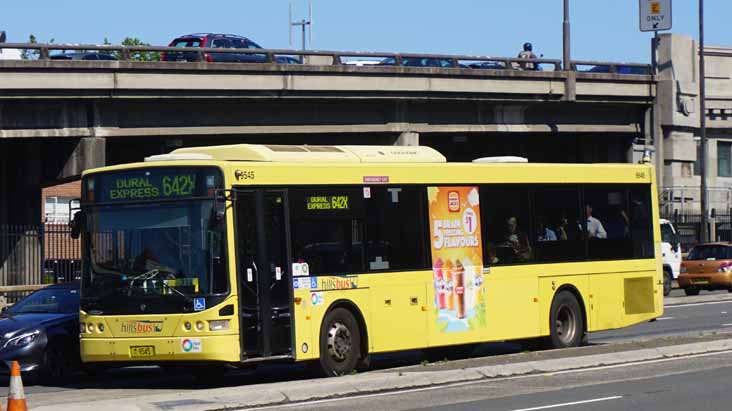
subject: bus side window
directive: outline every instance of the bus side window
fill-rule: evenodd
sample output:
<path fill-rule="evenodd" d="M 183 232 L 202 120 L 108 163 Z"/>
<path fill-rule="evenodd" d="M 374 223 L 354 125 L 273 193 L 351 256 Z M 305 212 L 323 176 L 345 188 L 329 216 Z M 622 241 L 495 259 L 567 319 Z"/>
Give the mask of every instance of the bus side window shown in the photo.
<path fill-rule="evenodd" d="M 582 222 L 580 217 L 579 186 L 562 186 L 560 187 L 544 187 L 536 189 L 533 202 L 534 216 L 536 260 L 540 262 L 552 262 L 579 261 L 584 259 L 584 246 Z"/>
<path fill-rule="evenodd" d="M 633 247 L 633 258 L 653 258 L 655 254 L 653 240 L 653 230 L 651 205 L 650 188 L 649 184 L 641 186 L 634 187 L 629 190 L 630 198 L 629 211 L 630 231 Z"/>
<path fill-rule="evenodd" d="M 426 231 L 425 212 L 426 204 L 424 187 L 379 187 L 368 187 L 369 196 L 365 196 L 366 208 L 366 261 L 368 271 L 412 270 L 429 268 L 425 250 L 429 240 L 426 237 Z"/>
<path fill-rule="evenodd" d="M 487 185 L 481 187 L 480 194 L 482 233 L 484 244 L 484 261 L 486 265 L 502 265 L 527 263 L 534 260 L 533 244 L 529 234 L 530 228 L 528 190 L 519 186 L 493 186 Z"/>

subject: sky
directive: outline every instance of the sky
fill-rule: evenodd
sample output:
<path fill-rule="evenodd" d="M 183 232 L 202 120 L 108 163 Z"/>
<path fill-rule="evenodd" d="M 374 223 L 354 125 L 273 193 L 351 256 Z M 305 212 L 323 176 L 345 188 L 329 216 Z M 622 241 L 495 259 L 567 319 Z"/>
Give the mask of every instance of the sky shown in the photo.
<path fill-rule="evenodd" d="M 525 41 L 533 42 L 535 52 L 546 58 L 562 59 L 562 0 L 376 0 L 364 1 L 342 0 L 313 0 L 313 49 L 323 50 L 435 53 L 508 57 L 515 56 Z M 58 0 L 5 1 L 0 8 L 0 29 L 7 32 L 9 42 L 24 42 L 32 32 L 40 42 L 100 44 L 107 38 L 117 44 L 127 35 L 155 45 L 167 45 L 175 36 L 196 32 L 222 32 L 247 36 L 266 48 L 289 48 L 288 23 L 289 0 L 236 0 L 199 1 L 135 0 L 115 1 L 93 0 Z M 639 32 L 638 0 L 570 0 L 572 59 L 623 62 L 649 63 L 651 33 Z M 705 0 L 705 44 L 732 46 L 732 32 L 729 28 L 729 20 L 732 15 L 732 0 Z M 698 37 L 698 0 L 673 0 L 673 32 Z M 296 18 L 306 17 L 307 0 L 293 0 Z M 295 49 L 300 45 L 299 31 L 293 37 Z"/>

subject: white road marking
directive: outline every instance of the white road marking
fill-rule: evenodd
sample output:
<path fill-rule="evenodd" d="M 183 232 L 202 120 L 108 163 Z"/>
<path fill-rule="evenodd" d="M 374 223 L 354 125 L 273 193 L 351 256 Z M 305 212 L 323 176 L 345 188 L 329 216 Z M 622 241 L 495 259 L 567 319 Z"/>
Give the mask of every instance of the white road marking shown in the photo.
<path fill-rule="evenodd" d="M 565 407 L 569 406 L 585 404 L 605 401 L 614 400 L 623 398 L 623 396 L 610 396 L 612 397 L 607 397 L 588 400 L 579 401 L 557 404 L 528 408 L 516 409 L 511 411 L 533 411 L 547 409 Z"/>
<path fill-rule="evenodd" d="M 706 305 L 723 304 L 732 304 L 732 300 L 725 300 L 727 301 L 723 301 L 701 302 L 703 303 L 678 304 L 664 305 L 664 308 L 672 309 L 677 308 L 689 307 Z"/>
<path fill-rule="evenodd" d="M 727 311 L 723 311 L 719 314 L 727 314 Z"/>
<path fill-rule="evenodd" d="M 659 321 L 667 320 L 671 320 L 675 318 L 676 317 L 662 317 L 655 319 Z"/>
<path fill-rule="evenodd" d="M 732 350 L 724 350 L 715 352 L 698 354 L 644 361 L 639 361 L 621 364 L 601 366 L 581 369 L 575 369 L 553 372 L 538 374 L 520 375 L 511 377 L 497 378 L 485 378 L 477 380 L 425 387 L 392 391 L 372 394 L 368 394 L 339 398 L 335 398 L 291 403 L 272 406 L 256 407 L 250 408 L 256 410 L 263 410 L 298 407 L 341 401 L 355 400 L 369 398 L 406 394 L 472 385 L 483 384 L 493 381 L 501 381 L 534 378 L 542 376 L 552 376 L 564 374 L 571 374 L 635 366 L 640 365 L 653 364 L 695 358 L 705 357 L 726 354 L 732 354 Z"/>
<path fill-rule="evenodd" d="M 732 323 L 728 323 L 726 324 L 722 324 L 723 327 L 728 327 L 732 326 Z"/>

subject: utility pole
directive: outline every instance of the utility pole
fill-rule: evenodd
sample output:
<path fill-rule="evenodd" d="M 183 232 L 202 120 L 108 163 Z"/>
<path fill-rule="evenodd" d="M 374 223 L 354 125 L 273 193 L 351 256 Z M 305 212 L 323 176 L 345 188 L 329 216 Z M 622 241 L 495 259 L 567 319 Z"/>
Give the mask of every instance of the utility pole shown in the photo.
<path fill-rule="evenodd" d="M 699 0 L 699 85 L 700 109 L 699 113 L 700 119 L 700 160 L 701 184 L 700 191 L 701 219 L 700 242 L 709 241 L 708 234 L 709 209 L 708 202 L 707 175 L 707 149 L 706 128 L 705 79 L 704 38 L 704 0 Z"/>
<path fill-rule="evenodd" d="M 289 32 L 289 43 L 292 48 L 292 27 L 300 26 L 301 30 L 302 40 L 302 50 L 305 51 L 306 49 L 306 30 L 309 25 L 309 45 L 312 46 L 312 2 L 308 2 L 308 19 L 302 19 L 299 21 L 293 21 L 293 5 L 294 4 L 290 3 Z"/>
<path fill-rule="evenodd" d="M 565 71 L 571 70 L 570 36 L 569 0 L 564 0 L 564 7 L 563 30 L 563 67 Z"/>

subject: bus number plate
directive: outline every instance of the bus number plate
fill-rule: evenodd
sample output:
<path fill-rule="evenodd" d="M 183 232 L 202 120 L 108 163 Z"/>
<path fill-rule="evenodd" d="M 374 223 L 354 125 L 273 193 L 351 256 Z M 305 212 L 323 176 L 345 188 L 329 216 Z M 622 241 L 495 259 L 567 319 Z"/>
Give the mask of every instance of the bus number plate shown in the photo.
<path fill-rule="evenodd" d="M 130 357 L 151 357 L 155 355 L 155 351 L 154 346 L 134 346 L 130 347 Z"/>

